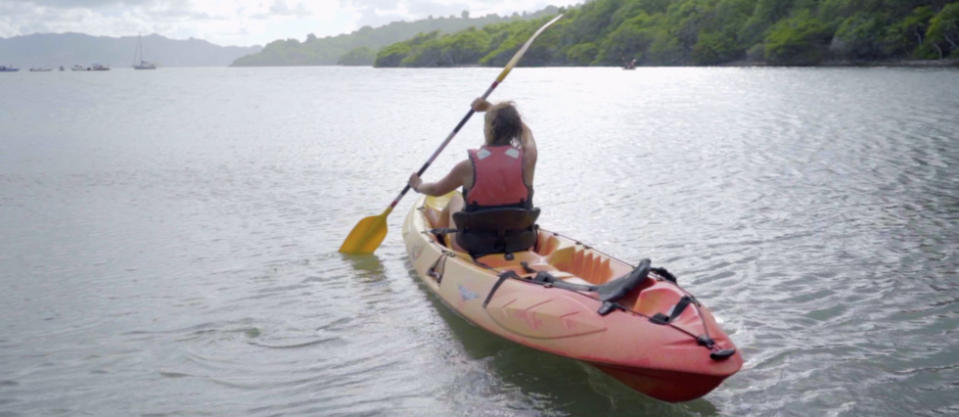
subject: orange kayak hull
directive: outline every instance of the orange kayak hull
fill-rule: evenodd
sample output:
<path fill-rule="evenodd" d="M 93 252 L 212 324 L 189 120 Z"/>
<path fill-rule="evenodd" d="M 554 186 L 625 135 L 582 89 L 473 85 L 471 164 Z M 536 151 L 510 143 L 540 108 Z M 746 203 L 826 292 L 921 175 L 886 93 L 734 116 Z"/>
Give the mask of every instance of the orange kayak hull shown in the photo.
<path fill-rule="evenodd" d="M 638 268 L 561 235 L 540 229 L 537 242 L 532 250 L 514 253 L 509 259 L 503 254 L 486 255 L 474 261 L 469 255 L 446 243 L 452 239 L 430 231 L 444 225 L 439 213 L 449 196 L 421 198 L 406 217 L 402 233 L 408 254 L 419 279 L 450 308 L 476 325 L 492 333 L 528 347 L 589 363 L 628 386 L 651 397 L 670 402 L 687 401 L 706 395 L 742 367 L 743 359 L 730 338 L 719 326 L 708 308 L 678 285 L 667 272 L 655 269 L 636 281 L 629 291 L 615 300 L 615 307 L 604 312 L 604 300 L 595 288 L 616 284 Z M 550 276 L 551 282 L 536 281 L 536 274 Z"/>

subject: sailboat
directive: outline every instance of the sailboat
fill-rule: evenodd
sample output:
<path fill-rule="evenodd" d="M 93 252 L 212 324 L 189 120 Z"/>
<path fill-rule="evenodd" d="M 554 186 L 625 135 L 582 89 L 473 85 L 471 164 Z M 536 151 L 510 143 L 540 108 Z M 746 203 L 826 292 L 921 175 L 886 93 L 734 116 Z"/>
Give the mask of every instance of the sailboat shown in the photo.
<path fill-rule="evenodd" d="M 135 60 L 133 66 L 134 70 L 153 70 L 157 69 L 156 64 L 143 60 L 143 55 L 142 40 L 140 36 L 138 36 L 138 41 Z"/>

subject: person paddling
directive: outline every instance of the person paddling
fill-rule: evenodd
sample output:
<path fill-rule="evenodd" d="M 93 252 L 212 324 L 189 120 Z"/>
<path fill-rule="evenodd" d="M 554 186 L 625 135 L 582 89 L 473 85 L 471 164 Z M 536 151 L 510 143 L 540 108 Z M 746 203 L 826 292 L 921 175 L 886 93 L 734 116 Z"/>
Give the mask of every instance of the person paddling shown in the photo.
<path fill-rule="evenodd" d="M 456 164 L 445 177 L 435 182 L 426 183 L 414 172 L 409 179 L 409 186 L 416 192 L 433 196 L 444 195 L 462 186 L 462 195 L 455 195 L 444 209 L 441 218 L 449 226 L 456 224 L 453 216 L 459 212 L 487 212 L 493 209 L 515 208 L 532 211 L 533 183 L 537 154 L 536 144 L 531 131 L 523 121 L 513 102 L 503 102 L 492 104 L 479 97 L 470 106 L 477 112 L 486 112 L 484 126 L 485 141 L 482 147 L 468 151 L 469 158 Z M 467 248 L 471 252 L 488 252 L 482 248 Z M 458 236 L 456 241 L 463 245 L 463 240 Z"/>

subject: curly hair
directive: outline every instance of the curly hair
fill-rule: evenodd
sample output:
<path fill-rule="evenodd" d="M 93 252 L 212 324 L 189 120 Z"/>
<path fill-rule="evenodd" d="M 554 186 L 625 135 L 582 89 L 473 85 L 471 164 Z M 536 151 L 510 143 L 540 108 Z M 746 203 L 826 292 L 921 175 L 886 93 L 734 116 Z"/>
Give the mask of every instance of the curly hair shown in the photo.
<path fill-rule="evenodd" d="M 499 146 L 511 144 L 514 139 L 519 140 L 521 139 L 523 124 L 520 115 L 512 101 L 498 103 L 490 107 L 486 115 L 486 145 Z"/>

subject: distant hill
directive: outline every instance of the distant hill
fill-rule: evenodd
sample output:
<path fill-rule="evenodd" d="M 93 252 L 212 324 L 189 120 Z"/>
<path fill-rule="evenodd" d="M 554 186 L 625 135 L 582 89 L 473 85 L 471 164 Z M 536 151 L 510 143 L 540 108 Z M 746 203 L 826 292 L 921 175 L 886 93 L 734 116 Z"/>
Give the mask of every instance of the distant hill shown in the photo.
<path fill-rule="evenodd" d="M 409 22 L 401 21 L 374 28 L 367 26 L 348 34 L 319 38 L 310 33 L 303 43 L 295 39 L 279 40 L 270 43 L 260 52 L 240 58 L 233 62 L 233 66 L 287 66 L 310 65 L 372 65 L 378 50 L 384 46 L 409 39 L 421 33 L 452 33 L 472 27 L 481 27 L 492 24 L 533 19 L 546 15 L 554 15 L 558 9 L 554 7 L 549 7 L 541 11 L 533 13 L 514 14 L 510 16 L 500 16 L 493 14 L 472 18 L 466 11 L 459 16 L 430 18 Z"/>
<path fill-rule="evenodd" d="M 133 63 L 137 44 L 137 37 L 98 37 L 75 33 L 62 34 L 37 34 L 6 38 L 0 38 L 0 65 L 11 65 L 23 68 L 35 66 L 55 67 L 60 66 L 69 67 L 75 64 L 88 65 L 95 63 L 116 67 L 129 66 Z M 227 66 L 238 57 L 257 52 L 262 48 L 258 46 L 248 47 L 219 46 L 200 39 L 176 40 L 157 35 L 151 35 L 142 37 L 144 59 L 165 66 Z"/>

